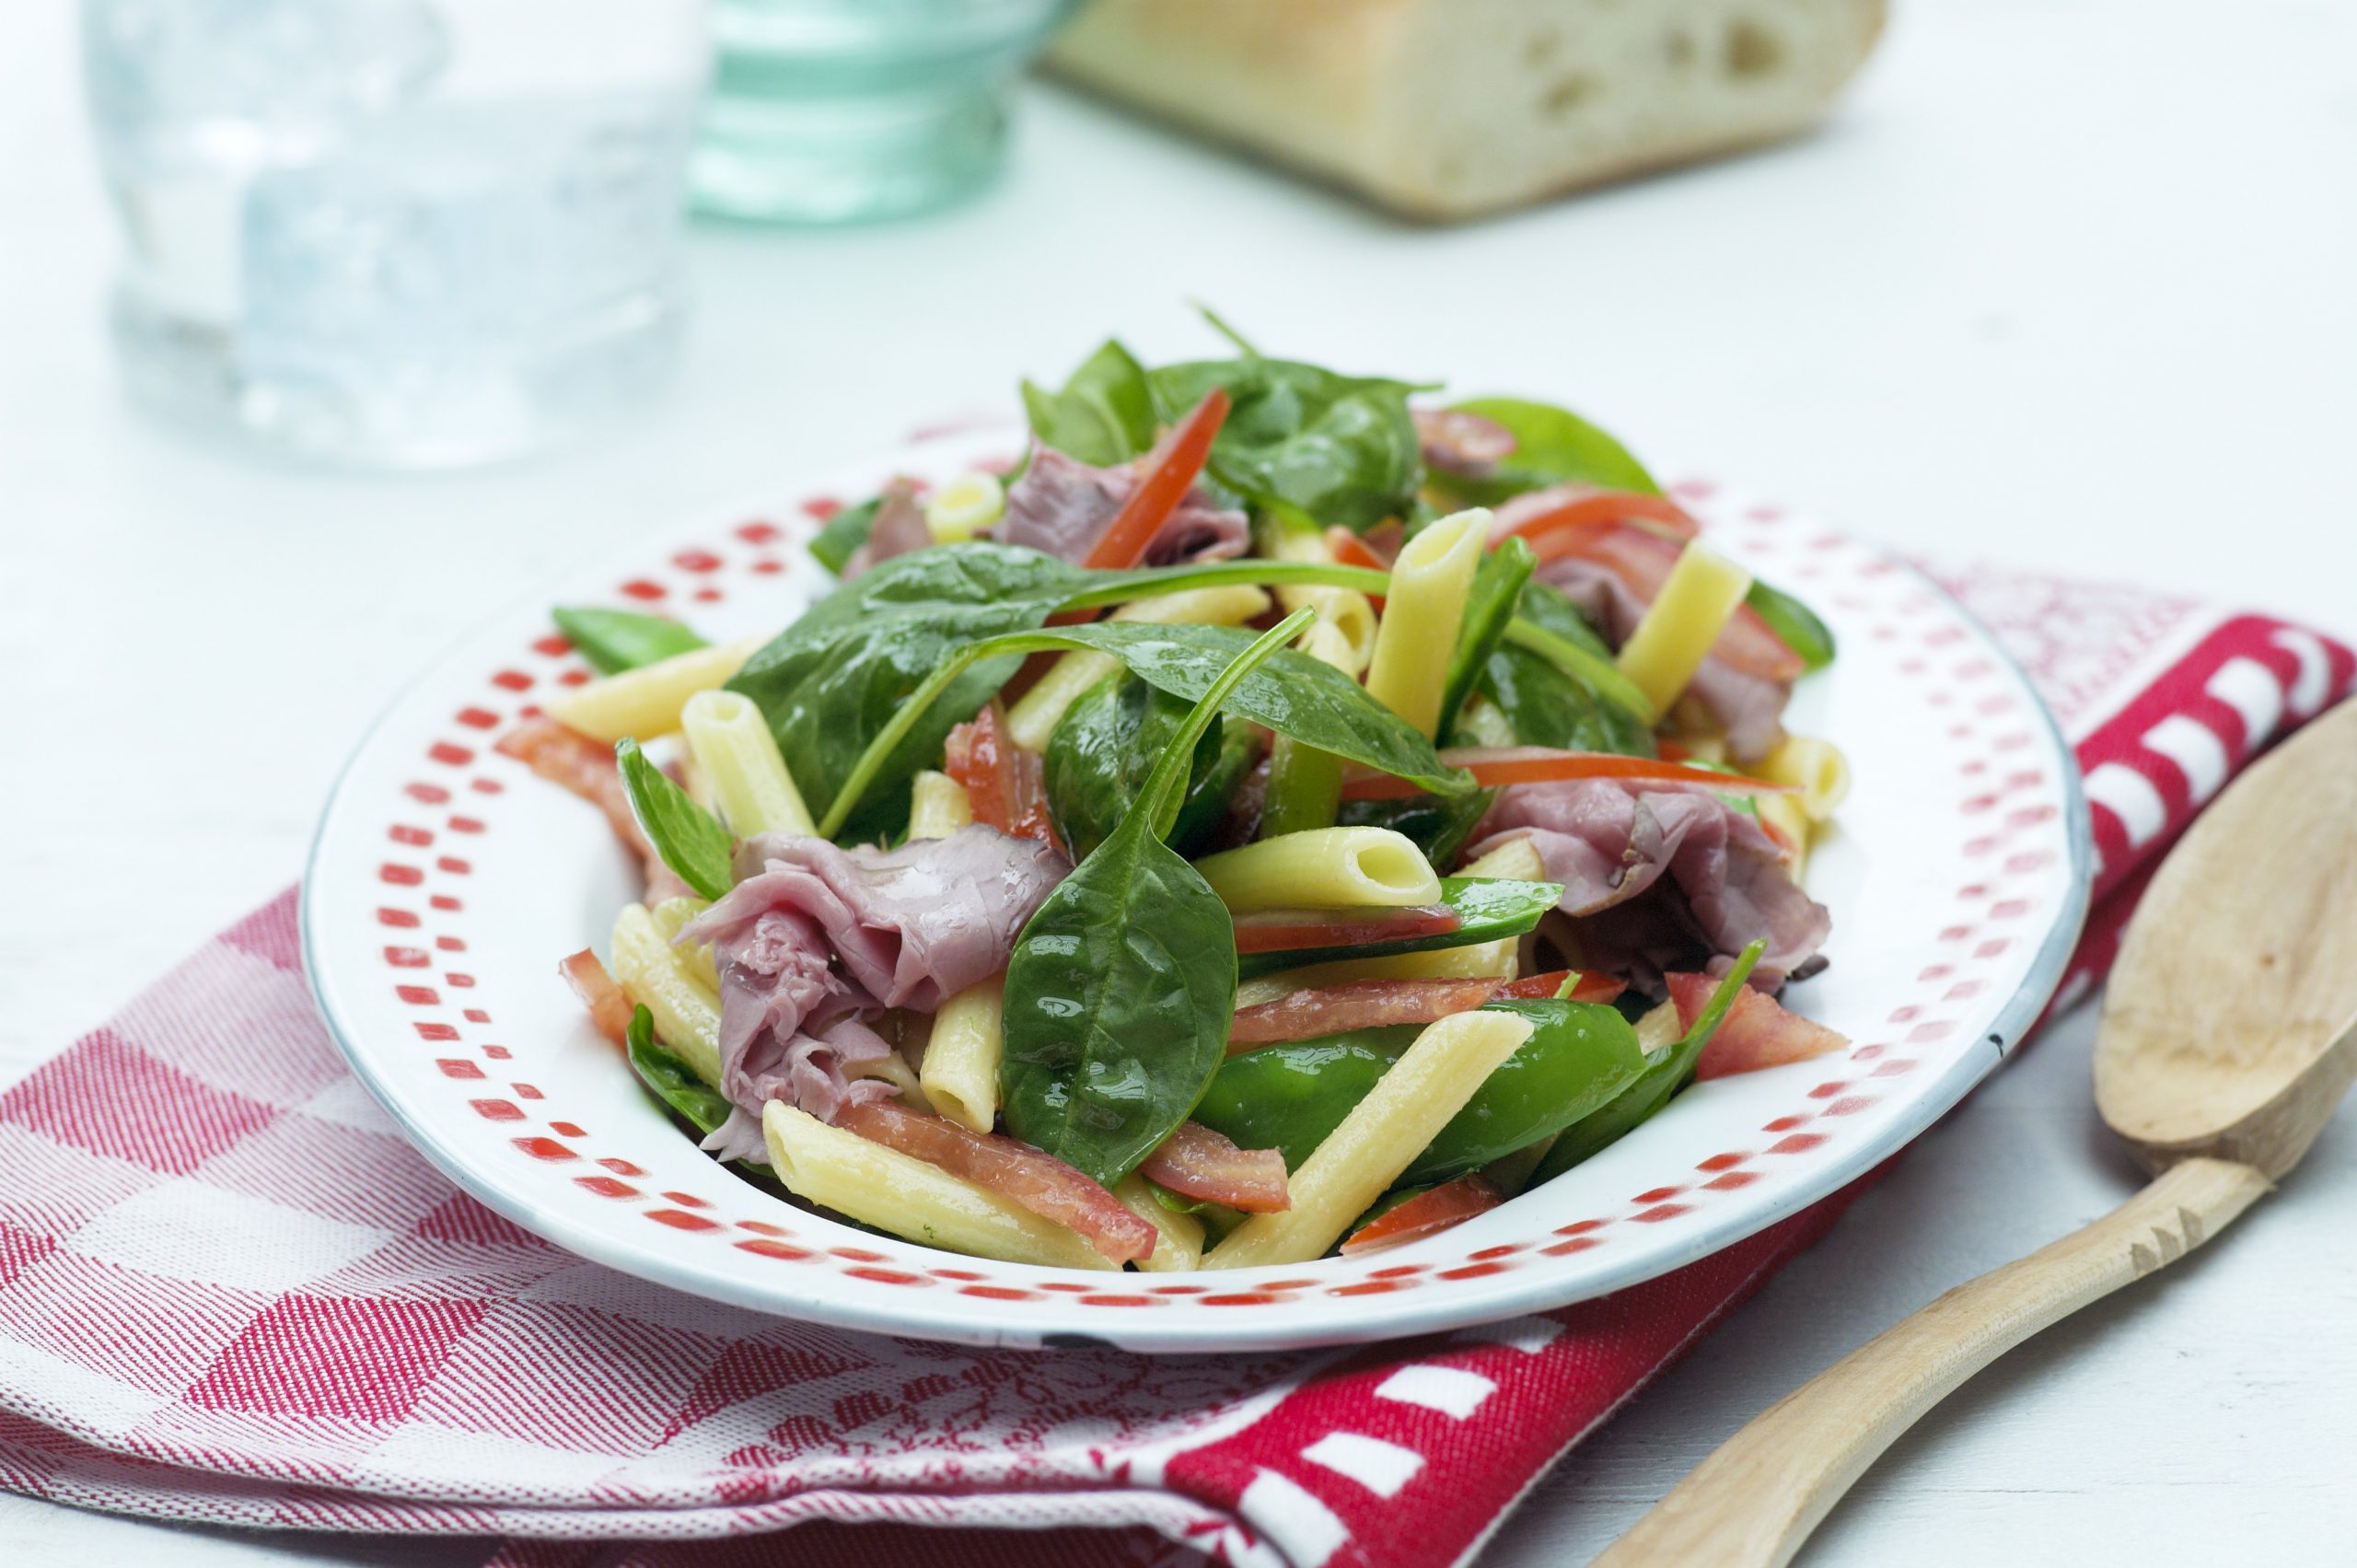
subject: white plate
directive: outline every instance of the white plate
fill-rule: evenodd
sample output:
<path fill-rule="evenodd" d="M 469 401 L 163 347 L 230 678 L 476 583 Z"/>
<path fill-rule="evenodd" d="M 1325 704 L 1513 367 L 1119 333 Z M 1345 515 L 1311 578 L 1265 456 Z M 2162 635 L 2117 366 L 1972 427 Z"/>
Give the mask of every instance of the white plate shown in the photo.
<path fill-rule="evenodd" d="M 1852 1053 L 1699 1085 L 1632 1134 L 1561 1179 L 1443 1235 L 1357 1259 L 1191 1276 L 1077 1274 L 951 1255 L 815 1218 L 726 1174 L 672 1127 L 556 977 L 560 956 L 602 939 L 638 877 L 599 816 L 489 748 L 533 699 L 584 673 L 544 618 L 550 602 L 640 603 L 676 611 L 717 639 L 778 629 L 832 582 L 804 552 L 813 501 L 872 494 L 891 472 L 941 479 L 1006 449 L 1004 431 L 941 436 L 772 511 L 711 515 L 651 534 L 629 560 L 555 586 L 504 614 L 418 680 L 368 734 L 328 802 L 304 889 L 306 960 L 322 1012 L 356 1072 L 422 1149 L 464 1190 L 527 1228 L 607 1265 L 692 1293 L 842 1327 L 983 1344 L 1113 1343 L 1143 1350 L 1198 1352 L 1338 1342 L 1436 1330 L 1562 1306 L 1656 1276 L 1753 1234 L 1862 1175 L 1919 1132 L 1998 1063 L 2048 1001 L 2084 915 L 2091 858 L 2074 761 L 2024 678 L 1956 604 L 1891 558 L 1739 492 L 1694 481 L 1676 488 L 1728 552 L 1808 600 L 1838 633 L 1842 656 L 1795 698 L 1794 727 L 1837 738 L 1852 761 L 1856 791 L 1808 870 L 1810 890 L 1834 911 L 1829 971 L 1794 991 L 1795 1005 L 1857 1041 Z"/>

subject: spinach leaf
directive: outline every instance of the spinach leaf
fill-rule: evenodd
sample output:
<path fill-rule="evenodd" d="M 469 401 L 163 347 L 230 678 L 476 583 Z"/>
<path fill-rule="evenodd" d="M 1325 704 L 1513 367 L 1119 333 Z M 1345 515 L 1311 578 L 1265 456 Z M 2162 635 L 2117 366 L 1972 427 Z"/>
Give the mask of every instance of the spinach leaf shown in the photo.
<path fill-rule="evenodd" d="M 586 607 L 556 607 L 552 610 L 552 621 L 594 669 L 606 676 L 646 665 L 707 645 L 706 640 L 679 621 L 633 611 Z"/>
<path fill-rule="evenodd" d="M 1442 877 L 1442 902 L 1457 912 L 1462 923 L 1457 931 L 1437 935 L 1364 944 L 1359 946 L 1298 949 L 1242 955 L 1238 961 L 1242 979 L 1340 959 L 1379 957 L 1472 945 L 1527 933 L 1562 897 L 1562 884 L 1496 878 Z"/>
<path fill-rule="evenodd" d="M 1632 1027 L 1608 1005 L 1547 1000 L 1492 1003 L 1488 1008 L 1520 1014 L 1534 1025 L 1531 1037 L 1491 1074 L 1398 1179 L 1402 1185 L 1436 1184 L 1561 1132 L 1620 1097 L 1649 1069 L 1646 1055 Z M 1341 1122 L 1423 1031 L 1422 1024 L 1377 1028 L 1248 1051 L 1225 1061 L 1192 1117 L 1245 1147 L 1278 1148 L 1295 1168 Z"/>
<path fill-rule="evenodd" d="M 1515 621 L 1506 629 L 1504 645 L 1536 656 L 1566 676 L 1585 699 L 1617 709 L 1613 721 L 1642 747 L 1637 754 L 1652 755 L 1651 731 L 1655 716 L 1648 700 L 1619 668 L 1605 643 L 1568 598 L 1553 586 L 1534 581 L 1525 586 Z M 1563 744 L 1559 741 L 1531 741 L 1536 744 Z"/>
<path fill-rule="evenodd" d="M 677 785 L 643 753 L 634 738 L 625 738 L 616 745 L 616 761 L 633 812 L 643 831 L 668 866 L 706 900 L 718 900 L 733 886 L 730 835 L 719 821 Z"/>
<path fill-rule="evenodd" d="M 1809 671 L 1820 669 L 1832 663 L 1837 652 L 1832 633 L 1803 601 L 1755 578 L 1745 599 L 1775 634 L 1799 656 Z"/>
<path fill-rule="evenodd" d="M 1125 462 L 1151 447 L 1155 437 L 1156 419 L 1154 394 L 1144 369 L 1118 341 L 1109 340 L 1083 363 L 1060 390 L 1051 393 L 1026 380 L 1021 390 L 1030 427 L 1040 442 L 1083 462 L 1102 468 Z"/>
<path fill-rule="evenodd" d="M 946 734 L 946 725 L 934 728 L 935 701 L 963 686 L 977 669 L 993 671 L 993 682 L 1003 682 L 1021 656 L 1059 648 L 1092 649 L 1114 656 L 1146 682 L 1183 699 L 1198 701 L 1254 640 L 1249 633 L 1220 626 L 1112 621 L 1093 624 L 1007 633 L 970 642 L 953 652 L 872 736 L 819 825 L 830 836 L 842 825 L 876 777 L 892 775 L 884 760 L 907 756 L 911 734 Z M 1459 795 L 1474 788 L 1469 777 L 1442 762 L 1430 742 L 1341 671 L 1289 648 L 1231 681 L 1228 711 L 1310 746 L 1412 782 L 1434 794 Z"/>
<path fill-rule="evenodd" d="M 1300 362 L 1249 355 L 1234 359 L 1191 362 L 1156 368 L 1148 374 L 1157 408 L 1165 417 L 1175 417 L 1194 406 L 1214 385 L 1226 389 L 1233 405 L 1211 451 L 1213 476 L 1248 496 L 1262 492 L 1311 514 L 1321 524 L 1341 524 L 1360 532 L 1409 506 L 1422 478 L 1420 444 L 1407 406 L 1411 385 L 1382 377 L 1351 377 Z"/>
<path fill-rule="evenodd" d="M 641 1080 L 664 1104 L 700 1134 L 709 1134 L 727 1120 L 733 1108 L 726 1098 L 698 1076 L 687 1062 L 655 1041 L 651 1011 L 643 1005 L 634 1008 L 626 1034 L 628 1060 Z"/>
<path fill-rule="evenodd" d="M 1452 865 L 1497 796 L 1494 789 L 1486 789 L 1450 798 L 1425 794 L 1397 800 L 1346 801 L 1340 805 L 1336 820 L 1341 826 L 1376 826 L 1399 831 L 1414 842 L 1434 867 Z"/>
<path fill-rule="evenodd" d="M 1483 667 L 1480 688 L 1505 716 L 1518 744 L 1646 756 L 1656 754 L 1653 731 L 1624 708 L 1604 701 L 1583 680 L 1522 646 L 1504 646 L 1494 651 Z"/>
<path fill-rule="evenodd" d="M 1565 409 L 1526 400 L 1494 397 L 1470 400 L 1452 405 L 1454 410 L 1474 413 L 1502 425 L 1515 436 L 1517 447 L 1492 474 L 1479 479 L 1434 470 L 1429 482 L 1460 505 L 1494 505 L 1515 494 L 1568 481 L 1579 481 L 1609 489 L 1657 495 L 1661 487 L 1616 438 Z"/>
<path fill-rule="evenodd" d="M 1074 857 L 1084 858 L 1115 830 L 1189 714 L 1190 703 L 1127 674 L 1117 674 L 1091 689 L 1072 705 L 1052 734 L 1044 759 L 1045 791 L 1058 835 Z M 1219 826 L 1230 797 L 1256 758 L 1257 747 L 1248 728 L 1214 719 L 1197 746 L 1187 796 L 1167 842 L 1174 850 L 1190 857 Z"/>
<path fill-rule="evenodd" d="M 828 596 L 752 656 L 727 686 L 760 705 L 811 808 L 826 815 L 868 749 L 946 662 L 979 639 L 1038 624 L 1090 580 L 1088 574 L 1044 553 L 985 541 L 933 548 L 889 560 Z M 862 809 L 834 813 L 832 830 L 847 827 L 863 838 L 894 835 L 904 825 L 908 803 L 903 784 L 918 769 L 936 765 L 950 727 L 972 716 L 1020 665 L 1010 656 L 965 668 L 948 689 L 933 692 L 923 710 L 908 714 L 889 752 L 877 757 L 853 800 Z"/>
<path fill-rule="evenodd" d="M 1446 733 L 1515 616 L 1523 591 L 1537 565 L 1536 558 L 1527 542 L 1518 538 L 1511 538 L 1481 558 L 1461 614 L 1457 639 L 1449 657 L 1436 731 Z"/>
<path fill-rule="evenodd" d="M 1225 905 L 1191 865 L 1162 841 L 1177 817 L 1196 746 L 1237 685 L 1314 618 L 1304 609 L 1251 644 L 1202 692 L 1118 827 L 1047 898 L 1016 939 L 1006 975 L 1002 1099 L 1009 1131 L 1109 1186 L 1127 1175 L 1185 1119 L 1225 1057 L 1237 980 L 1233 924 Z"/>
<path fill-rule="evenodd" d="M 808 547 L 812 555 L 831 573 L 841 575 L 853 554 L 868 540 L 883 500 L 880 496 L 841 509 L 829 518 Z"/>
<path fill-rule="evenodd" d="M 1554 1178 L 1621 1137 L 1656 1111 L 1689 1082 L 1701 1052 L 1736 999 L 1765 947 L 1757 941 L 1740 954 L 1690 1030 L 1678 1042 L 1648 1058 L 1643 1073 L 1616 1098 L 1573 1123 L 1559 1137 L 1529 1178 L 1525 1190 Z"/>

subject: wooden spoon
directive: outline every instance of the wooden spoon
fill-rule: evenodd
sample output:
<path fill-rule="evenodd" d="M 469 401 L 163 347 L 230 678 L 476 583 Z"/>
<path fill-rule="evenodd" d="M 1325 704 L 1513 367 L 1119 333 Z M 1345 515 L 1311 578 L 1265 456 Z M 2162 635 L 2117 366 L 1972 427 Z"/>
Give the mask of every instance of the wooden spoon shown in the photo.
<path fill-rule="evenodd" d="M 2136 912 L 2109 981 L 2095 1053 L 2095 1088 L 2100 1115 L 2156 1178 L 2110 1214 L 2027 1257 L 1952 1290 L 1781 1400 L 1723 1445 L 1597 1560 L 1594 1568 L 1780 1568 L 1875 1458 L 1933 1405 L 2001 1354 L 2073 1311 L 2173 1261 L 2214 1235 L 2300 1161 L 2357 1074 L 2357 700 L 2315 722 L 2243 776 L 2201 816 L 2162 866 Z"/>

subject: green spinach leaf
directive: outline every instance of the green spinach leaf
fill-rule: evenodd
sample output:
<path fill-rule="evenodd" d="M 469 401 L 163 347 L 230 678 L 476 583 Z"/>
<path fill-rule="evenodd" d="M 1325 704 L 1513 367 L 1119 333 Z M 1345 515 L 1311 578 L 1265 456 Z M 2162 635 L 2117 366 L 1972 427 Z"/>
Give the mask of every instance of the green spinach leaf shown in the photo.
<path fill-rule="evenodd" d="M 1434 470 L 1429 482 L 1458 505 L 1495 505 L 1514 495 L 1559 482 L 1578 481 L 1608 489 L 1660 494 L 1659 484 L 1615 437 L 1565 409 L 1527 400 L 1493 397 L 1474 399 L 1453 405 L 1455 410 L 1474 413 L 1500 424 L 1515 437 L 1516 448 L 1492 475 L 1476 478 Z"/>
<path fill-rule="evenodd" d="M 1052 734 L 1044 759 L 1044 789 L 1058 834 L 1074 858 L 1084 858 L 1114 831 L 1189 715 L 1190 703 L 1123 672 L 1093 687 L 1072 705 Z M 1248 727 L 1214 719 L 1197 746 L 1188 794 L 1167 841 L 1174 850 L 1190 858 L 1219 826 L 1230 798 L 1257 757 L 1257 747 Z"/>
<path fill-rule="evenodd" d="M 812 810 L 826 815 L 874 741 L 944 664 L 980 639 L 1040 623 L 1066 598 L 1088 584 L 1090 575 L 1041 552 L 983 541 L 939 547 L 894 558 L 834 591 L 758 652 L 727 685 L 760 705 Z M 908 714 L 889 752 L 877 756 L 854 799 L 862 809 L 834 813 L 831 831 L 847 828 L 863 838 L 890 836 L 904 827 L 908 804 L 903 784 L 918 769 L 936 765 L 949 729 L 977 713 L 1019 665 L 1019 655 L 967 666 L 947 689 L 932 691 L 923 711 Z"/>
<path fill-rule="evenodd" d="M 1832 663 L 1837 651 L 1832 633 L 1806 604 L 1788 594 L 1755 578 L 1745 599 L 1774 633 L 1799 656 L 1809 671 L 1820 669 Z"/>
<path fill-rule="evenodd" d="M 733 885 L 730 834 L 714 816 L 691 798 L 643 753 L 634 738 L 623 738 L 616 747 L 617 763 L 635 818 L 660 856 L 690 887 L 708 900 L 719 900 Z"/>
<path fill-rule="evenodd" d="M 1314 365 L 1251 355 L 1231 359 L 1190 362 L 1156 368 L 1148 374 L 1157 409 L 1167 419 L 1190 410 L 1214 385 L 1227 389 L 1232 408 L 1212 448 L 1212 474 L 1248 496 L 1263 492 L 1312 515 L 1321 525 L 1341 524 L 1361 532 L 1409 506 L 1422 478 L 1421 449 L 1407 403 L 1411 385 L 1387 378 L 1344 376 Z"/>
<path fill-rule="evenodd" d="M 1623 743 L 1595 748 L 1652 756 L 1654 714 L 1645 697 L 1619 668 L 1607 645 L 1564 593 L 1550 585 L 1534 581 L 1525 585 L 1515 620 L 1506 630 L 1500 652 L 1521 650 L 1560 671 L 1581 704 L 1612 710 L 1604 717 Z M 1525 736 L 1525 744 L 1565 745 L 1570 742 Z M 1494 700 L 1500 694 L 1493 684 L 1485 681 L 1484 688 Z M 1523 668 L 1530 668 L 1528 661 L 1516 661 Z"/>
<path fill-rule="evenodd" d="M 1153 446 L 1157 414 L 1146 371 L 1118 341 L 1108 341 L 1086 360 L 1057 392 L 1050 392 L 1026 380 L 1021 391 L 1031 429 L 1040 442 L 1085 463 L 1106 468 L 1130 460 Z"/>
<path fill-rule="evenodd" d="M 1361 946 L 1297 949 L 1241 955 L 1238 961 L 1242 979 L 1340 959 L 1371 958 L 1467 946 L 1526 934 L 1562 899 L 1562 884 L 1498 878 L 1442 877 L 1442 902 L 1457 912 L 1461 923 L 1458 930 L 1433 936 L 1369 943 Z"/>
<path fill-rule="evenodd" d="M 637 668 L 708 645 L 706 640 L 678 621 L 632 611 L 589 607 L 557 607 L 551 611 L 553 622 L 593 669 L 605 676 Z"/>
<path fill-rule="evenodd" d="M 1458 635 L 1446 672 L 1437 732 L 1446 733 L 1478 679 L 1486 662 L 1505 633 L 1538 562 L 1528 543 L 1518 538 L 1511 538 L 1483 556 L 1478 567 L 1460 618 Z"/>
<path fill-rule="evenodd" d="M 827 520 L 809 546 L 810 553 L 830 572 L 840 575 L 845 569 L 852 556 L 868 540 L 884 499 L 880 496 L 842 508 Z"/>
<path fill-rule="evenodd" d="M 1249 633 L 1221 626 L 1111 621 L 1093 624 L 1007 633 L 969 643 L 953 652 L 871 737 L 819 826 L 831 836 L 877 776 L 891 776 L 884 759 L 906 756 L 911 734 L 946 733 L 946 724 L 934 730 L 935 701 L 961 688 L 976 669 L 991 670 L 994 690 L 1023 655 L 1060 648 L 1092 649 L 1114 656 L 1146 682 L 1190 702 L 1199 700 L 1254 640 Z M 1411 781 L 1434 793 L 1457 796 L 1475 788 L 1467 775 L 1444 764 L 1427 738 L 1387 710 L 1352 678 L 1293 649 L 1283 649 L 1237 679 L 1226 703 L 1230 712 L 1318 749 Z"/>
<path fill-rule="evenodd" d="M 1010 1132 L 1109 1186 L 1129 1173 L 1188 1116 L 1224 1058 L 1237 981 L 1233 924 L 1225 905 L 1191 865 L 1163 842 L 1178 813 L 1196 748 L 1226 700 L 1255 667 L 1283 648 L 1313 617 L 1305 609 L 1251 644 L 1201 694 L 1120 824 L 1046 899 L 1017 938 L 1006 974 L 1002 1100 Z"/>

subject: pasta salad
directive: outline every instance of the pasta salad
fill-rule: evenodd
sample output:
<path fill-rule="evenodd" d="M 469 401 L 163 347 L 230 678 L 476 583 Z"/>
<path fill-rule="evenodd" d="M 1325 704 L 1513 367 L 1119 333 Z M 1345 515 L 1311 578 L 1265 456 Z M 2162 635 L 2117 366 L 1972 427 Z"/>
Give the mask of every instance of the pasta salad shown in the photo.
<path fill-rule="evenodd" d="M 1264 356 L 1237 339 L 1232 356 L 1151 367 L 1109 342 L 1058 389 L 1023 386 L 1031 439 L 1017 461 L 929 488 L 903 480 L 828 518 L 810 548 L 841 585 L 772 638 L 714 645 L 679 621 L 612 608 L 561 607 L 557 626 L 600 675 L 503 737 L 500 749 L 602 808 L 645 868 L 645 895 L 562 970 L 645 1087 L 702 1146 L 748 1179 L 855 1224 L 958 1252 L 1071 1268 L 1179 1271 L 1295 1263 L 1428 1236 L 1550 1180 L 1658 1112 L 1691 1081 L 1805 1059 L 1847 1043 L 1778 1000 L 1820 967 L 1831 921 L 1800 879 L 1848 784 L 1840 750 L 1782 724 L 1793 686 L 1835 655 L 1819 620 L 1724 556 L 1617 440 L 1563 409 L 1512 398 L 1429 404 L 1418 386 Z"/>

